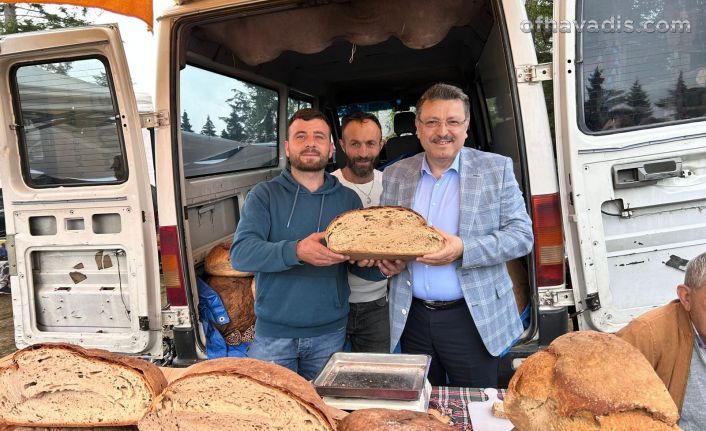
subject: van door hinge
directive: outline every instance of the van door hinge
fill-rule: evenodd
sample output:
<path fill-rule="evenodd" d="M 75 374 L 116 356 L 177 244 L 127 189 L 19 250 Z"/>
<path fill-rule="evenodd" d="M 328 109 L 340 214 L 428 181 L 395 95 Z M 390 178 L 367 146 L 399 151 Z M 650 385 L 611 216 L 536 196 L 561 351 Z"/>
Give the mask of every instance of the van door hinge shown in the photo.
<path fill-rule="evenodd" d="M 585 305 L 584 309 L 578 311 L 570 315 L 571 318 L 575 317 L 587 311 L 596 311 L 601 309 L 601 305 L 599 295 L 596 291 L 596 293 L 588 294 L 584 301 L 583 301 Z"/>
<path fill-rule="evenodd" d="M 169 111 L 160 111 L 156 112 L 146 113 L 140 114 L 141 128 L 157 128 L 164 127 L 169 125 Z"/>
<path fill-rule="evenodd" d="M 516 68 L 517 83 L 527 83 L 544 81 L 548 80 L 552 80 L 552 63 L 542 63 L 544 64 L 530 65 L 531 64 L 517 66 Z"/>

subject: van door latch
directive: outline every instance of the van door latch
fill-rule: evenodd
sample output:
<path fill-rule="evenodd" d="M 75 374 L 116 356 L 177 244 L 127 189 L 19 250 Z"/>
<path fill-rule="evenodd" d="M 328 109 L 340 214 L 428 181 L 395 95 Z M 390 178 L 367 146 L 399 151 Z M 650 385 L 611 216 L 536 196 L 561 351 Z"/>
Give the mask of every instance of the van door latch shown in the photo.
<path fill-rule="evenodd" d="M 146 113 L 140 114 L 140 120 L 142 128 L 157 128 L 164 127 L 169 125 L 169 115 L 168 111 L 161 111 L 157 112 Z"/>
<path fill-rule="evenodd" d="M 570 314 L 570 318 L 573 318 L 587 311 L 598 311 L 601 307 L 600 299 L 598 293 L 594 293 L 588 294 L 584 300 L 585 308 L 574 313 Z"/>
<path fill-rule="evenodd" d="M 517 83 L 528 83 L 552 80 L 552 63 L 544 63 L 535 65 L 527 64 L 516 67 Z"/>

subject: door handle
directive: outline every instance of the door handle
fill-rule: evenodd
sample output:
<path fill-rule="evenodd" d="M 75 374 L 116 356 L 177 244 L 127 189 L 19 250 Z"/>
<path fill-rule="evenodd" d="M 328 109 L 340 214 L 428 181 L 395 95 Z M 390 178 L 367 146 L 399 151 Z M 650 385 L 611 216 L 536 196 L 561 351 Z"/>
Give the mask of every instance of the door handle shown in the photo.
<path fill-rule="evenodd" d="M 673 158 L 641 162 L 616 165 L 612 167 L 614 188 L 618 189 L 624 188 L 644 186 L 656 183 L 659 180 L 672 177 L 678 177 L 682 175 L 682 158 Z"/>

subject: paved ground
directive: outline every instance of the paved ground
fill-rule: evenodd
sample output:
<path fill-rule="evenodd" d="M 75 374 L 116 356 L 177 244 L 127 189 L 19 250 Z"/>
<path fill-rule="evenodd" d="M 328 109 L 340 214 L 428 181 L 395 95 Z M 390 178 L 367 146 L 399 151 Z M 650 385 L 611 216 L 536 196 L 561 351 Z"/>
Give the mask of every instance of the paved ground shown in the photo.
<path fill-rule="evenodd" d="M 0 294 L 0 358 L 3 357 L 16 350 L 14 343 L 14 333 L 12 316 L 11 295 L 7 294 Z"/>

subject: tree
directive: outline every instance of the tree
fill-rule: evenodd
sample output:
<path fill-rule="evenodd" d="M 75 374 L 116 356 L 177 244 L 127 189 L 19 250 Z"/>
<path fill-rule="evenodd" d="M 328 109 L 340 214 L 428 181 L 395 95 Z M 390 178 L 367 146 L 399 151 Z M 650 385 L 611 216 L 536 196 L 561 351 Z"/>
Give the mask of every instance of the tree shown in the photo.
<path fill-rule="evenodd" d="M 586 97 L 584 103 L 585 122 L 590 131 L 601 131 L 611 119 L 615 118 L 617 106 L 624 102 L 624 91 L 605 88 L 603 86 L 605 79 L 602 74 L 602 70 L 597 67 L 588 79 L 588 85 L 586 88 Z"/>
<path fill-rule="evenodd" d="M 231 111 L 227 117 L 218 117 L 226 123 L 226 127 L 221 133 L 221 137 L 239 142 L 245 142 L 248 135 L 246 131 L 245 121 L 248 111 L 248 107 L 250 95 L 234 88 L 231 91 L 233 92 L 233 96 L 225 101 L 231 107 Z"/>
<path fill-rule="evenodd" d="M 186 111 L 184 111 L 181 118 L 181 130 L 184 131 L 189 132 L 193 132 L 193 129 Z"/>
<path fill-rule="evenodd" d="M 626 99 L 626 104 L 630 107 L 632 111 L 630 115 L 632 119 L 632 125 L 640 125 L 643 121 L 652 117 L 653 112 L 650 100 L 648 94 L 643 90 L 638 78 L 636 79 L 631 87 Z"/>
<path fill-rule="evenodd" d="M 1 11 L 4 19 L 0 23 L 0 35 L 49 29 L 84 26 L 89 24 L 87 17 L 88 9 L 84 8 L 63 6 L 52 6 L 48 9 L 43 5 L 39 3 L 14 4 L 0 3 L 0 13 Z"/>
<path fill-rule="evenodd" d="M 683 76 L 683 71 L 680 71 L 674 88 L 668 91 L 669 96 L 661 100 L 656 105 L 660 107 L 670 107 L 674 109 L 674 119 L 678 120 L 690 118 L 686 101 L 687 97 L 688 88 L 685 83 Z"/>
<path fill-rule="evenodd" d="M 210 116 L 207 116 L 207 118 L 206 122 L 202 128 L 200 133 L 203 135 L 210 136 L 216 136 L 216 130 L 214 124 L 210 118 Z"/>

